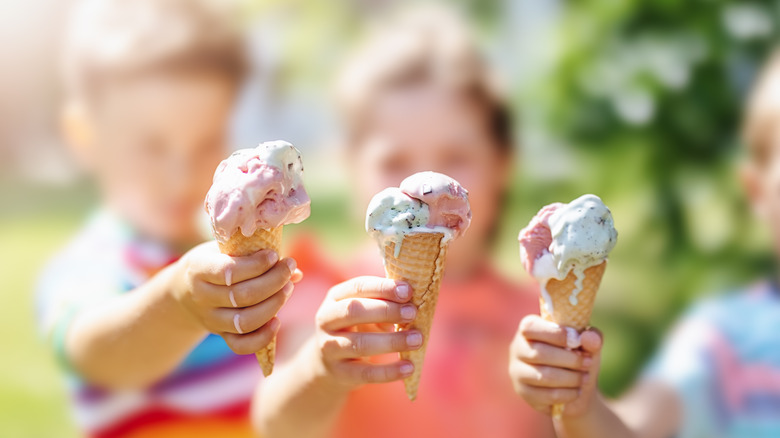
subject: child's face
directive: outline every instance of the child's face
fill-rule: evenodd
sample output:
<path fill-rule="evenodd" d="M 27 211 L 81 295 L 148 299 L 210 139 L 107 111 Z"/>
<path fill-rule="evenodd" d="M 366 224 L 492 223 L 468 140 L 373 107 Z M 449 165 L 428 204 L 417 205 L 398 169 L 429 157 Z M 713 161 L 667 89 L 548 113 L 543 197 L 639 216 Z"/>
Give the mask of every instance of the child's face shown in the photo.
<path fill-rule="evenodd" d="M 171 73 L 128 80 L 120 86 L 109 87 L 92 106 L 88 116 L 92 134 L 86 141 L 86 161 L 96 176 L 105 202 L 144 234 L 175 244 L 190 243 L 199 240 L 198 214 L 202 212 L 204 197 L 211 183 L 214 170 L 222 158 L 227 154 L 226 135 L 236 90 L 228 81 L 215 75 Z"/>
<path fill-rule="evenodd" d="M 388 186 L 397 186 L 406 177 L 417 172 L 429 170 L 446 174 L 456 179 L 468 190 L 473 217 L 472 223 L 467 233 L 452 245 L 451 256 L 458 257 L 458 253 L 483 249 L 500 208 L 501 196 L 506 185 L 510 159 L 499 151 L 492 136 L 484 109 L 455 92 L 429 87 L 417 87 L 385 94 L 375 102 L 361 144 L 357 146 L 353 162 L 358 182 L 357 187 L 363 211 L 374 194 Z"/>
<path fill-rule="evenodd" d="M 774 136 L 775 140 L 764 163 L 751 163 L 742 169 L 742 179 L 752 208 L 759 218 L 768 225 L 773 237 L 775 253 L 780 255 L 780 132 L 776 132 Z"/>

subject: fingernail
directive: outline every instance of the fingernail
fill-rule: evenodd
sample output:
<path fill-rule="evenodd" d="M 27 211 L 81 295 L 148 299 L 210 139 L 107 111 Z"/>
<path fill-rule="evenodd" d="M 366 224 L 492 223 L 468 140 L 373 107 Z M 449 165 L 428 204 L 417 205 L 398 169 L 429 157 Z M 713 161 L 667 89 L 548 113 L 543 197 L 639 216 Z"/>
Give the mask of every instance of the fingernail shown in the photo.
<path fill-rule="evenodd" d="M 294 273 L 297 266 L 297 264 L 295 260 L 291 258 L 287 258 L 289 259 L 286 259 L 286 263 L 289 269 L 291 274 L 293 274 Z"/>
<path fill-rule="evenodd" d="M 590 378 L 590 373 L 584 373 L 583 377 L 582 378 L 582 383 L 585 384 L 589 382 Z"/>
<path fill-rule="evenodd" d="M 238 333 L 239 334 L 243 334 L 243 332 L 241 329 L 240 324 L 240 320 L 239 322 L 240 317 L 238 313 L 236 313 L 233 318 L 234 327 Z"/>
<path fill-rule="evenodd" d="M 412 364 L 408 363 L 403 363 L 400 367 L 400 371 L 402 375 L 409 375 L 413 373 L 414 367 Z"/>
<path fill-rule="evenodd" d="M 283 288 L 283 294 L 288 297 L 291 296 L 292 293 L 294 289 L 293 283 L 289 282 L 285 284 L 285 285 Z"/>
<path fill-rule="evenodd" d="M 273 265 L 274 264 L 278 261 L 279 257 L 277 253 L 278 252 L 271 250 L 267 255 L 267 260 L 269 265 Z"/>
<path fill-rule="evenodd" d="M 419 333 L 410 333 L 407 337 L 406 341 L 407 341 L 408 346 L 414 347 L 419 346 L 422 344 L 423 338 L 422 340 L 422 335 Z"/>
<path fill-rule="evenodd" d="M 406 300 L 405 299 L 409 298 L 410 294 L 410 288 L 408 285 L 404 284 L 400 284 L 396 286 L 396 293 L 398 298 Z"/>
<path fill-rule="evenodd" d="M 588 368 L 592 365 L 593 361 L 592 358 L 587 357 L 583 359 L 582 364 L 583 367 Z"/>
<path fill-rule="evenodd" d="M 406 320 L 413 320 L 416 314 L 416 309 L 414 306 L 410 305 L 406 305 L 401 307 L 400 313 L 402 318 Z"/>
<path fill-rule="evenodd" d="M 233 307 L 236 308 L 238 307 L 234 295 L 234 293 L 231 289 L 229 292 L 229 299 Z"/>
<path fill-rule="evenodd" d="M 269 323 L 269 328 L 273 331 L 277 331 L 280 327 L 281 323 L 279 319 L 277 318 L 273 318 Z"/>
<path fill-rule="evenodd" d="M 228 266 L 225 271 L 225 283 L 228 287 L 232 285 L 232 268 L 229 266 Z"/>

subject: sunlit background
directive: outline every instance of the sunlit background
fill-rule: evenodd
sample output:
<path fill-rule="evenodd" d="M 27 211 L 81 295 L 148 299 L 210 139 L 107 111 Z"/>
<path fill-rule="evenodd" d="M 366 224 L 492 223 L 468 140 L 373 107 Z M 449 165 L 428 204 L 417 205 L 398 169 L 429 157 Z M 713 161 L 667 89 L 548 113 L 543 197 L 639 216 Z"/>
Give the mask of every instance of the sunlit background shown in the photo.
<path fill-rule="evenodd" d="M 586 192 L 597 193 L 611 207 L 620 236 L 596 304 L 594 323 L 604 331 L 607 339 L 601 385 L 606 394 L 618 394 L 636 376 L 666 329 L 691 301 L 704 294 L 721 293 L 769 273 L 772 264 L 764 231 L 752 219 L 741 194 L 735 172 L 741 156 L 737 135 L 743 98 L 757 70 L 780 32 L 780 1 L 650 1 L 455 0 L 470 19 L 485 49 L 505 80 L 521 122 L 516 177 L 494 256 L 508 276 L 524 277 L 517 253 L 516 234 L 540 206 L 555 201 L 568 201 Z M 0 3 L 0 279 L 0 347 L 0 435 L 12 437 L 65 437 L 74 435 L 59 373 L 53 359 L 36 335 L 32 307 L 33 284 L 42 264 L 73 234 L 98 200 L 94 189 L 74 165 L 58 136 L 57 113 L 61 92 L 58 68 L 58 49 L 69 0 L 13 0 Z M 314 200 L 311 219 L 297 229 L 314 229 L 334 252 L 344 253 L 366 236 L 347 207 L 349 192 L 339 170 L 339 133 L 328 92 L 341 59 L 357 40 L 365 23 L 381 19 L 398 1 L 383 0 L 346 1 L 258 0 L 246 2 L 245 15 L 251 29 L 253 58 L 257 66 L 242 99 L 234 130 L 234 146 L 249 147 L 260 141 L 281 138 L 295 143 L 316 166 L 307 166 L 307 185 Z"/>

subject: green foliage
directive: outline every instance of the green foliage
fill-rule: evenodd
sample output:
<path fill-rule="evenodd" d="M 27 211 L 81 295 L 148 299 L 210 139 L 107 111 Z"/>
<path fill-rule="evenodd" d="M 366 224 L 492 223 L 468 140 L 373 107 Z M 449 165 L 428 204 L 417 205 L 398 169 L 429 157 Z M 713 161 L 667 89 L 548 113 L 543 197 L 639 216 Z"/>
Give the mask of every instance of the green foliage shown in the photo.
<path fill-rule="evenodd" d="M 700 293 L 722 292 L 769 273 L 772 266 L 767 236 L 752 220 L 737 182 L 738 137 L 743 100 L 760 65 L 772 49 L 778 33 L 777 2 L 711 1 L 622 1 L 594 0 L 569 3 L 556 27 L 558 55 L 553 71 L 529 94 L 518 97 L 534 103 L 540 125 L 531 128 L 547 133 L 547 145 L 529 145 L 530 149 L 558 146 L 563 153 L 578 156 L 557 189 L 537 180 L 528 182 L 550 197 L 546 201 L 572 198 L 583 192 L 596 192 L 611 206 L 620 235 L 595 316 L 595 323 L 604 326 L 608 340 L 602 385 L 608 393 L 616 393 L 630 381 L 634 371 L 651 352 L 664 328 Z"/>

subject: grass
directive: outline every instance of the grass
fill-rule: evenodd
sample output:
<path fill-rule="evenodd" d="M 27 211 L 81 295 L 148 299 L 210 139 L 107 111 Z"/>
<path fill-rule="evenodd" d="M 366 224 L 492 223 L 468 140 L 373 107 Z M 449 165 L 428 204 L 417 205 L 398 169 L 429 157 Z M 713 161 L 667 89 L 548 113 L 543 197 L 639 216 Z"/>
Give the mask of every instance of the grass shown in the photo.
<path fill-rule="evenodd" d="M 0 216 L 0 277 L 6 281 L 0 289 L 0 343 L 3 347 L 5 360 L 0 361 L 0 428 L 3 436 L 25 438 L 51 437 L 66 438 L 78 436 L 70 417 L 62 377 L 49 350 L 42 343 L 35 325 L 33 291 L 38 272 L 57 248 L 64 244 L 80 224 L 88 200 L 78 191 L 71 191 L 30 189 L 21 192 L 39 201 L 31 202 L 12 198 L 16 195 L 4 190 L 0 195 L 2 205 L 22 206 L 12 214 L 5 212 Z"/>

